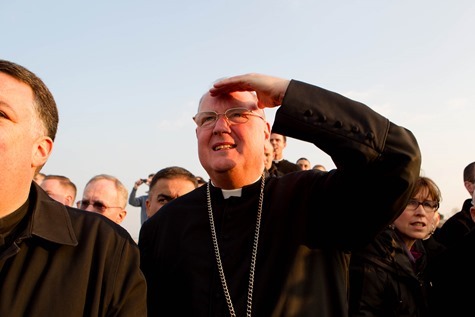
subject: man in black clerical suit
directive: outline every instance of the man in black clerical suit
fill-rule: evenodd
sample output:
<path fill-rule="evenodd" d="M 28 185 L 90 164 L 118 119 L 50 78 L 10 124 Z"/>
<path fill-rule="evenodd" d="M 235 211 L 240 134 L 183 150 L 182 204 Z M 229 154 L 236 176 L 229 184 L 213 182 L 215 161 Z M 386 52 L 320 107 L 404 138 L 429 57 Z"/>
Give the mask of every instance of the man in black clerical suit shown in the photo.
<path fill-rule="evenodd" d="M 291 162 L 283 158 L 283 151 L 287 144 L 287 140 L 286 136 L 278 133 L 272 132 L 270 137 L 270 141 L 274 149 L 274 160 L 273 164 L 277 170 L 283 174 L 285 174 L 296 171 L 300 171 L 302 169 L 298 165 Z"/>
<path fill-rule="evenodd" d="M 139 240 L 142 270 L 147 280 L 149 316 L 299 316 L 348 317 L 347 293 L 350 252 L 367 244 L 402 212 L 411 194 L 420 172 L 421 156 L 416 140 L 411 132 L 380 115 L 363 104 L 310 84 L 258 74 L 248 74 L 219 80 L 202 96 L 195 117 L 199 160 L 210 178 L 208 183 L 169 202 L 142 225 Z M 330 155 L 337 168 L 328 172 L 310 171 L 289 173 L 279 177 L 265 176 L 264 145 L 271 135 L 270 123 L 265 119 L 264 109 L 278 107 L 272 128 L 275 132 L 312 143 Z"/>

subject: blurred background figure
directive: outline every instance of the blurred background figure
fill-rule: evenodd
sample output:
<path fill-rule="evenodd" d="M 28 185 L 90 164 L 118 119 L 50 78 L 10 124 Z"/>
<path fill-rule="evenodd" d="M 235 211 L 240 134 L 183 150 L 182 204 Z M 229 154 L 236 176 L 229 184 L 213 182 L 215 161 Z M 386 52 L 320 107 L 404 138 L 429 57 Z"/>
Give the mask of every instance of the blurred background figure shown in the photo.
<path fill-rule="evenodd" d="M 271 140 L 265 140 L 264 143 L 264 161 L 266 177 L 269 176 L 280 176 L 284 175 L 282 172 L 278 171 L 277 167 L 273 164 L 274 159 L 275 155 L 274 152 L 274 148 L 270 141 Z"/>
<path fill-rule="evenodd" d="M 60 175 L 46 175 L 40 185 L 46 192 L 49 196 L 57 201 L 62 203 L 65 205 L 73 207 L 76 197 L 77 192 L 77 188 L 75 184 L 67 177 Z"/>
<path fill-rule="evenodd" d="M 463 237 L 469 232 L 475 228 L 475 213 L 471 213 L 470 209 L 472 206 L 472 198 L 469 198 L 464 201 L 462 210 L 456 213 L 446 220 L 439 230 L 436 236 L 439 242 L 443 243 L 445 246 L 450 247 L 462 240 Z M 475 191 L 475 162 L 473 162 L 464 167 L 463 176 L 464 186 L 471 197 Z"/>
<path fill-rule="evenodd" d="M 303 157 L 301 158 L 299 158 L 296 163 L 301 169 L 302 170 L 309 170 L 311 169 L 311 165 L 309 160 L 307 158 Z"/>
<path fill-rule="evenodd" d="M 128 203 L 133 206 L 141 208 L 140 215 L 141 224 L 143 224 L 143 222 L 147 220 L 146 205 L 146 199 L 147 201 L 149 191 L 147 190 L 146 194 L 138 197 L 136 197 L 137 192 L 139 185 L 140 187 L 143 183 L 149 186 L 154 174 L 152 173 L 148 175 L 147 179 L 138 179 L 135 183 L 129 197 Z"/>
<path fill-rule="evenodd" d="M 101 174 L 95 176 L 89 180 L 85 187 L 82 200 L 77 202 L 77 207 L 87 211 L 99 213 L 119 224 L 123 221 L 127 213 L 126 209 L 128 193 L 127 190 L 120 180 L 113 176 L 105 174 Z"/>
<path fill-rule="evenodd" d="M 162 169 L 155 174 L 150 184 L 150 188 L 148 197 L 146 201 L 147 213 L 148 218 L 152 217 L 159 209 L 172 200 L 185 194 L 193 190 L 198 187 L 198 182 L 196 176 L 183 167 L 173 166 Z"/>
<path fill-rule="evenodd" d="M 319 164 L 315 165 L 314 164 L 313 169 L 315 169 L 323 171 L 327 171 L 325 167 L 323 165 Z"/>
<path fill-rule="evenodd" d="M 283 158 L 283 151 L 287 145 L 287 139 L 285 135 L 280 134 L 272 132 L 270 136 L 270 141 L 274 149 L 274 160 L 273 164 L 276 166 L 277 170 L 285 174 L 296 171 L 300 171 L 302 169 L 298 165 L 291 162 Z"/>
<path fill-rule="evenodd" d="M 198 187 L 202 186 L 202 185 L 206 184 L 206 181 L 200 176 L 196 176 L 197 184 L 198 182 Z"/>
<path fill-rule="evenodd" d="M 34 177 L 34 180 L 39 186 L 45 177 L 45 174 L 40 172 L 36 173 Z"/>

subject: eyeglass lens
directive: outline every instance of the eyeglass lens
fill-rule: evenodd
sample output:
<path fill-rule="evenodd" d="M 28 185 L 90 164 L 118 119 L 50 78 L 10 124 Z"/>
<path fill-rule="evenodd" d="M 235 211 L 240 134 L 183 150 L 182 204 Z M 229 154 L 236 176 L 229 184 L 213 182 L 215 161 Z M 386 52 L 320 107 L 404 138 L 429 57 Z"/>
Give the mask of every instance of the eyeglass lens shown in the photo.
<path fill-rule="evenodd" d="M 434 201 L 430 201 L 426 200 L 427 201 L 420 202 L 414 199 L 410 199 L 412 200 L 409 200 L 407 205 L 410 209 L 415 210 L 420 206 L 418 205 L 422 205 L 424 210 L 430 212 L 432 212 L 438 209 L 438 202 Z"/>
<path fill-rule="evenodd" d="M 88 209 L 86 208 L 90 205 L 92 205 L 94 209 L 102 211 L 106 209 L 106 207 L 102 202 L 96 201 L 92 201 L 92 202 L 88 200 L 81 200 L 80 203 L 80 209 Z"/>
<path fill-rule="evenodd" d="M 213 125 L 218 119 L 220 115 L 224 115 L 229 122 L 238 123 L 244 123 L 249 120 L 248 115 L 252 115 L 251 111 L 246 108 L 232 108 L 225 111 L 225 113 L 219 113 L 212 111 L 207 111 L 198 113 L 194 118 L 195 121 L 199 127 L 208 127 Z"/>

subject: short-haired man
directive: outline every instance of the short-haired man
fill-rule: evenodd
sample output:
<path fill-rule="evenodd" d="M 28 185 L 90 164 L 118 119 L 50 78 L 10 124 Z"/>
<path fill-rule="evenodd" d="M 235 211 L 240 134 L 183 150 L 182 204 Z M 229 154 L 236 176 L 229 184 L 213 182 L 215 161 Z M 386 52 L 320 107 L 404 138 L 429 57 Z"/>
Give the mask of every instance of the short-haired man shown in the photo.
<path fill-rule="evenodd" d="M 34 181 L 38 184 L 42 184 L 41 183 L 44 179 L 46 175 L 44 173 L 40 172 L 39 172 L 37 173 L 36 173 L 34 177 Z"/>
<path fill-rule="evenodd" d="M 302 170 L 310 170 L 312 168 L 311 165 L 310 161 L 306 158 L 304 157 L 297 159 L 296 163 L 301 169 Z"/>
<path fill-rule="evenodd" d="M 48 159 L 52 150 L 58 124 L 58 111 L 52 94 L 40 78 L 22 66 L 0 59 L 0 156 L 2 160 L 0 169 L 0 316 L 17 317 L 30 316 L 67 317 L 101 316 L 146 316 L 146 283 L 139 266 L 140 256 L 137 246 L 127 231 L 98 215 L 72 208 L 50 198 L 47 194 L 33 179 Z"/>
<path fill-rule="evenodd" d="M 198 181 L 195 175 L 184 168 L 176 166 L 172 166 L 160 170 L 155 174 L 150 183 L 150 186 L 148 198 L 146 199 L 147 215 L 148 218 L 152 217 L 161 208 L 166 204 L 174 199 L 183 195 L 193 190 L 198 187 Z"/>
<path fill-rule="evenodd" d="M 472 199 L 470 198 L 464 201 L 462 210 L 456 213 L 446 220 L 442 226 L 437 232 L 436 239 L 448 247 L 449 247 L 457 243 L 470 231 L 475 228 L 475 214 L 470 213 L 470 209 L 472 205 Z M 463 177 L 464 185 L 468 193 L 472 196 L 475 190 L 475 162 L 472 162 L 465 167 L 463 171 Z"/>
<path fill-rule="evenodd" d="M 281 176 L 285 174 L 277 170 L 277 168 L 273 163 L 274 158 L 275 156 L 274 149 L 270 141 L 266 140 L 264 144 L 264 164 L 265 168 L 266 176 Z"/>
<path fill-rule="evenodd" d="M 433 310 L 431 316 L 435 317 L 458 316 L 473 316 L 470 312 L 473 308 L 473 298 L 475 298 L 475 275 L 472 273 L 475 266 L 475 230 L 472 229 L 451 244 L 447 246 L 445 252 L 437 252 L 435 257 L 428 263 L 428 269 L 426 273 L 430 275 L 432 285 L 430 306 Z M 470 206 L 468 212 L 471 217 L 475 219 L 475 190 L 470 199 Z M 441 229 L 447 224 L 445 223 Z M 466 228 L 461 229 L 466 231 Z"/>
<path fill-rule="evenodd" d="M 283 151 L 287 145 L 287 138 L 285 135 L 274 132 L 272 132 L 270 136 L 270 141 L 273 146 L 274 150 L 274 164 L 279 172 L 285 174 L 296 171 L 300 171 L 302 169 L 298 165 L 291 162 L 283 158 Z"/>
<path fill-rule="evenodd" d="M 124 220 L 127 214 L 126 207 L 127 203 L 128 191 L 120 180 L 114 176 L 106 174 L 100 174 L 91 178 L 86 185 L 83 192 L 83 199 L 77 202 L 77 207 L 84 210 L 99 213 L 115 222 L 119 224 Z"/>
<path fill-rule="evenodd" d="M 74 205 L 77 192 L 77 187 L 68 177 L 60 175 L 46 175 L 40 185 L 43 190 L 52 198 L 64 204 L 65 205 L 73 207 Z"/>

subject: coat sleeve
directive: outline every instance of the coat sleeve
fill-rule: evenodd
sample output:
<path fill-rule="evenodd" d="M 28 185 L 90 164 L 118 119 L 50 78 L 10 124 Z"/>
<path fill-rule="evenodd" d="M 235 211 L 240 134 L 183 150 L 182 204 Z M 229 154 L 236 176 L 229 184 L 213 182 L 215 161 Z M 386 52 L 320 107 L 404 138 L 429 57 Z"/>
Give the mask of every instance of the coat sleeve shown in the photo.
<path fill-rule="evenodd" d="M 116 254 L 110 254 L 111 258 L 115 256 L 118 260 L 115 273 L 112 277 L 114 280 L 112 293 L 112 297 L 108 313 L 109 316 L 126 317 L 134 316 L 135 317 L 143 317 L 147 316 L 147 299 L 146 301 L 147 288 L 145 278 L 140 268 L 140 253 L 137 245 L 130 241 L 126 240 L 121 251 L 117 250 Z"/>
<path fill-rule="evenodd" d="M 337 239 L 336 243 L 350 248 L 368 243 L 379 232 L 400 215 L 409 199 L 420 171 L 421 155 L 416 139 L 410 131 L 389 121 L 388 119 L 361 103 L 324 89 L 304 83 L 292 80 L 288 88 L 281 106 L 277 111 L 272 130 L 291 137 L 312 143 L 330 156 L 336 165 L 337 169 L 328 174 L 323 186 L 315 186 L 314 191 L 319 191 L 319 202 L 316 211 L 326 227 L 321 228 L 328 239 Z"/>
<path fill-rule="evenodd" d="M 137 189 L 133 188 L 131 192 L 130 191 L 129 199 L 128 201 L 130 205 L 137 207 L 140 207 L 141 205 L 141 201 L 140 199 L 136 197 Z"/>

